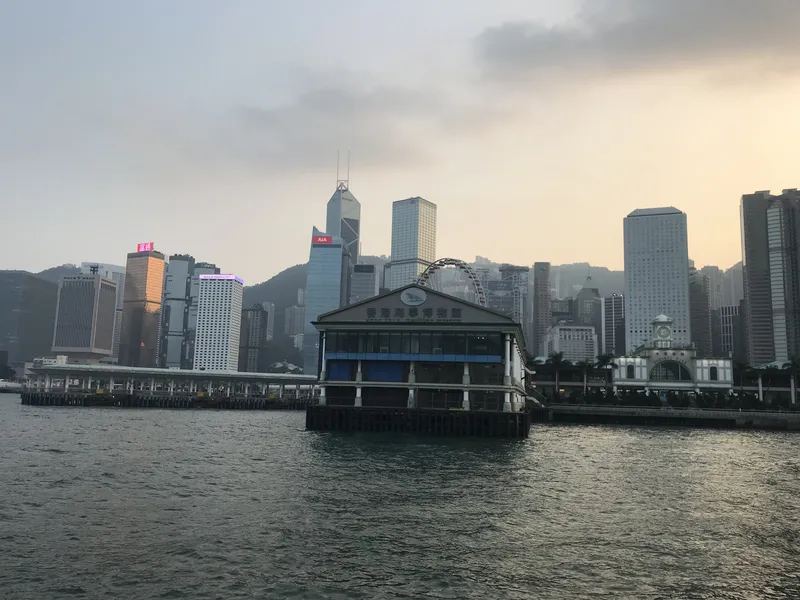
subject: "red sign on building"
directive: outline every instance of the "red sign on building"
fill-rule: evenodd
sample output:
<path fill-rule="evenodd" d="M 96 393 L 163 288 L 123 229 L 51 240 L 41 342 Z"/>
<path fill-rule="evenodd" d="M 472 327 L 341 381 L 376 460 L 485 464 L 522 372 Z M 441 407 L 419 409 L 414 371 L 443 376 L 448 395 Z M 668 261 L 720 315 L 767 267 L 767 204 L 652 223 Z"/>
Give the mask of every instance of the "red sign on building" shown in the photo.
<path fill-rule="evenodd" d="M 326 235 L 322 236 L 313 236 L 312 241 L 313 244 L 332 244 L 332 236 Z"/>
<path fill-rule="evenodd" d="M 154 246 L 153 242 L 146 242 L 142 243 L 137 244 L 137 252 L 149 252 L 153 250 Z"/>

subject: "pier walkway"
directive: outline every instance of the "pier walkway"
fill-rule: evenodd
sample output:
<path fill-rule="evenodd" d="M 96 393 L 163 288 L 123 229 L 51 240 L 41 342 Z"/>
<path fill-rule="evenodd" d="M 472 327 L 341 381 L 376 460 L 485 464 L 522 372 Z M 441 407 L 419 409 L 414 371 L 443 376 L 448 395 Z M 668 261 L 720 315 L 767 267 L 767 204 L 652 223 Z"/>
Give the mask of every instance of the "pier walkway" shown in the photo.
<path fill-rule="evenodd" d="M 722 428 L 739 428 L 789 430 L 800 430 L 800 412 L 750 411 L 712 409 L 633 407 L 589 405 L 550 404 L 547 406 L 550 422 L 575 423 L 596 423 L 646 425 L 684 426 Z"/>

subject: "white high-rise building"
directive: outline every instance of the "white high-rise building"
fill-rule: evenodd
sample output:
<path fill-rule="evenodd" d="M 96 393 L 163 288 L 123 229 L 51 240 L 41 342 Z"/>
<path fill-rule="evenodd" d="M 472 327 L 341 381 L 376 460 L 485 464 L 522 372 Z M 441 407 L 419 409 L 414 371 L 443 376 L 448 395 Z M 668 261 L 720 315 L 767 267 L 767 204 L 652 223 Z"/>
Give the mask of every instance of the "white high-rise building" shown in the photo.
<path fill-rule="evenodd" d="M 435 204 L 419 197 L 393 202 L 392 211 L 391 265 L 389 271 L 389 289 L 395 289 L 411 283 L 436 259 L 436 226 L 437 208 Z"/>
<path fill-rule="evenodd" d="M 659 315 L 666 315 L 672 319 L 675 346 L 691 346 L 687 219 L 686 214 L 673 207 L 637 209 L 624 218 L 625 305 L 626 353 L 631 353 L 650 339 L 652 321 Z"/>
<path fill-rule="evenodd" d="M 196 336 L 193 368 L 216 371 L 237 371 L 238 365 L 243 293 L 244 284 L 242 279 L 234 275 L 226 274 L 199 274 L 199 289 Z"/>
<path fill-rule="evenodd" d="M 115 281 L 117 285 L 117 292 L 115 316 L 113 346 L 111 358 L 118 359 L 122 326 L 122 313 L 124 296 L 125 274 L 125 267 L 117 265 L 102 263 L 82 262 L 80 266 L 82 275 L 97 275 Z"/>

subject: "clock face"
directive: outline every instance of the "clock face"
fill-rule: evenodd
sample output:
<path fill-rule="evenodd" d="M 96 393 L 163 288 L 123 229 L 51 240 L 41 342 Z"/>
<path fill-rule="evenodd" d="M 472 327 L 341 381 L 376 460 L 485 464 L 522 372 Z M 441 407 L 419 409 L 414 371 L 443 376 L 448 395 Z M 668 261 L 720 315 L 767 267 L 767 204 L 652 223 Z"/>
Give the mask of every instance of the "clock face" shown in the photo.
<path fill-rule="evenodd" d="M 669 338 L 670 332 L 669 328 L 662 326 L 657 331 L 658 336 L 663 339 Z"/>

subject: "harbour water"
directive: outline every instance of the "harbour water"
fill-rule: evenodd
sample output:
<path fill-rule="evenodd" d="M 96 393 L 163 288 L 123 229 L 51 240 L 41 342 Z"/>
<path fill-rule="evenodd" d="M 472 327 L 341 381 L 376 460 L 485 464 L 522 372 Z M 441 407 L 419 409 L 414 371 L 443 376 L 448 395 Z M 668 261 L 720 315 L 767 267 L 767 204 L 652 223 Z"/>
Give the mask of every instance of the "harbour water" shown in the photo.
<path fill-rule="evenodd" d="M 435 439 L 367 434 L 341 435 L 304 432 L 304 413 L 51 408 L 21 406 L 17 396 L 1 395 L 0 404 L 0 599 L 96 598 L 376 598 L 575 599 L 579 598 L 800 599 L 800 435 L 790 433 L 595 426 L 533 426 L 529 440 Z"/>

